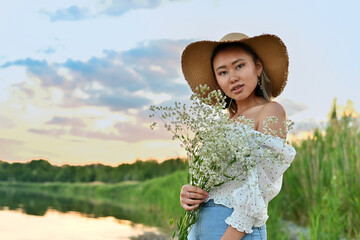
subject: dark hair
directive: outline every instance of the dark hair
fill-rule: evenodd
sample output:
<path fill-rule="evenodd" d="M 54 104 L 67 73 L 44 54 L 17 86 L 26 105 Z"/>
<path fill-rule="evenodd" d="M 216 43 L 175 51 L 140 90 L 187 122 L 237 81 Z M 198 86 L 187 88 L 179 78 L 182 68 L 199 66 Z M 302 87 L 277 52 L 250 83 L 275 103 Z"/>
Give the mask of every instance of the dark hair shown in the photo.
<path fill-rule="evenodd" d="M 232 42 L 230 43 L 224 43 L 217 46 L 214 50 L 211 59 L 211 63 L 212 71 L 214 75 L 214 79 L 216 79 L 215 72 L 213 66 L 213 62 L 216 55 L 220 52 L 229 48 L 236 47 L 242 48 L 244 51 L 251 55 L 255 64 L 259 61 L 262 61 L 251 47 L 241 42 Z M 269 101 L 272 99 L 271 88 L 271 83 L 266 74 L 263 65 L 263 70 L 260 76 L 260 79 L 261 85 L 257 84 L 255 90 L 255 95 L 258 96 L 262 97 L 267 100 Z M 226 107 L 229 111 L 231 115 L 235 114 L 237 110 L 237 106 L 235 101 L 233 101 L 230 97 L 226 96 Z"/>

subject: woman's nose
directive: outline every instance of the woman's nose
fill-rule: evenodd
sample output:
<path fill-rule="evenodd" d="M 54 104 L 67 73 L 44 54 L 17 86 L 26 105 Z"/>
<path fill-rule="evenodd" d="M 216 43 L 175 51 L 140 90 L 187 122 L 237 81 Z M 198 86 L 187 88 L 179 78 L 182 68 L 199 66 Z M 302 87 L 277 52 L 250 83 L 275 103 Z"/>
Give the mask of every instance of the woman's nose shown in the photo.
<path fill-rule="evenodd" d="M 229 78 L 231 83 L 237 82 L 239 79 L 237 75 L 234 71 L 230 71 L 229 74 Z"/>

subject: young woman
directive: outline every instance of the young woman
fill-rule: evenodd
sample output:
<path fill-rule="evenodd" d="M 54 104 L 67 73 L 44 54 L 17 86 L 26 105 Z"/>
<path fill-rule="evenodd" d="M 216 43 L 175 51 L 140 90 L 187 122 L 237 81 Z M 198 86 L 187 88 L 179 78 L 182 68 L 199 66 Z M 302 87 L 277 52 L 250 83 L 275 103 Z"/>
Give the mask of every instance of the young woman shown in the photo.
<path fill-rule="evenodd" d="M 255 131 L 264 133 L 266 127 L 264 124 L 268 117 L 273 116 L 279 120 L 269 125 L 272 130 L 276 130 L 278 137 L 272 138 L 263 146 L 284 155 L 284 164 L 274 164 L 269 168 L 265 158 L 252 170 L 250 175 L 246 176 L 246 181 L 232 181 L 215 188 L 208 193 L 201 189 L 190 185 L 184 185 L 181 190 L 180 197 L 181 206 L 188 211 L 195 209 L 202 203 L 204 204 L 200 211 L 199 218 L 191 230 L 188 239 L 193 240 L 215 240 L 266 239 L 266 229 L 265 224 L 268 217 L 267 208 L 269 201 L 277 195 L 281 188 L 283 174 L 295 157 L 296 152 L 292 146 L 284 144 L 282 138 L 287 138 L 279 133 L 285 130 L 286 114 L 285 109 L 272 99 L 281 93 L 286 84 L 288 72 L 288 57 L 286 47 L 278 36 L 266 34 L 250 38 L 242 33 L 229 33 L 218 42 L 212 41 L 203 41 L 195 42 L 187 46 L 182 55 L 182 67 L 185 78 L 193 91 L 195 91 L 196 86 L 207 84 L 211 90 L 220 89 L 228 98 L 227 107 L 231 118 L 235 119 L 241 115 L 254 120 Z"/>

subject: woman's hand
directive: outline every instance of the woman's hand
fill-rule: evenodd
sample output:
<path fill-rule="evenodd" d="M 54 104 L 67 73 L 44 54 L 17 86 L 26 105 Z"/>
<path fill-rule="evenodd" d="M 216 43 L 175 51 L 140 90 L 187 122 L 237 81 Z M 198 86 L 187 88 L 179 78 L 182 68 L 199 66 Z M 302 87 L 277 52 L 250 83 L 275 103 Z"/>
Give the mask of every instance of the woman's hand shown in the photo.
<path fill-rule="evenodd" d="M 234 228 L 230 226 L 229 225 L 227 229 L 220 240 L 241 240 L 246 234 L 245 232 L 241 232 Z"/>
<path fill-rule="evenodd" d="M 186 211 L 190 211 L 195 209 L 203 202 L 209 197 L 209 194 L 201 188 L 190 185 L 184 185 L 181 190 L 180 195 L 180 201 L 181 205 Z"/>

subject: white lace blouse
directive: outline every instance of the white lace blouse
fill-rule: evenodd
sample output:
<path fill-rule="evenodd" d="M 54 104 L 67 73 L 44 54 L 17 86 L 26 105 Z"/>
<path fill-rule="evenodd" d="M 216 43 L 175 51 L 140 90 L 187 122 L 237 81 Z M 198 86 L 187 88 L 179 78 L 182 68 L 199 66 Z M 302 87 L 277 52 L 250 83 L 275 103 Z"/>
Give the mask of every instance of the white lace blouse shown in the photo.
<path fill-rule="evenodd" d="M 210 191 L 208 200 L 213 199 L 216 204 L 220 204 L 234 209 L 233 213 L 224 221 L 241 232 L 252 233 L 252 226 L 259 227 L 265 224 L 268 218 L 267 211 L 268 203 L 281 191 L 283 174 L 290 165 L 296 154 L 295 149 L 290 145 L 284 144 L 284 140 L 277 137 L 271 137 L 266 140 L 258 151 L 262 151 L 267 148 L 273 151 L 276 151 L 284 156 L 284 161 L 278 162 L 275 163 L 265 159 L 259 159 L 258 164 L 248 172 L 250 173 L 245 176 L 245 181 L 232 181 L 215 188 Z M 256 130 L 257 134 L 262 134 L 257 131 Z"/>

